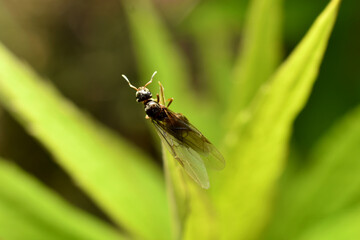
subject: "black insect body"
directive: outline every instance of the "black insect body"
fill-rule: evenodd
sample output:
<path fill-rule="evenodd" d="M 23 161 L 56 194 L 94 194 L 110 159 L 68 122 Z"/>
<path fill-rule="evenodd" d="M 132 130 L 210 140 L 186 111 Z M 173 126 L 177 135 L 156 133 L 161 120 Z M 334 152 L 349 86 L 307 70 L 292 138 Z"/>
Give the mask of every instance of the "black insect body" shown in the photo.
<path fill-rule="evenodd" d="M 147 116 L 151 119 L 157 120 L 158 121 L 162 121 L 167 117 L 165 108 L 161 108 L 163 107 L 157 102 L 153 100 L 149 100 L 149 101 L 144 102 L 145 106 L 145 111 Z"/>
<path fill-rule="evenodd" d="M 163 88 L 160 82 L 160 98 L 158 94 L 156 100 L 152 99 L 152 93 L 145 87 L 151 83 L 156 72 L 152 75 L 151 79 L 145 86 L 137 88 L 132 85 L 125 75 L 122 75 L 129 84 L 130 87 L 136 90 L 136 101 L 144 104 L 146 114 L 146 118 L 151 120 L 159 136 L 164 144 L 173 156 L 180 164 L 183 167 L 190 177 L 202 187 L 206 189 L 210 186 L 208 177 L 205 165 L 219 170 L 225 167 L 225 160 L 221 154 L 202 134 L 202 133 L 191 124 L 186 117 L 179 113 L 175 113 L 168 108 L 174 99 L 169 99 L 169 103 L 165 107 L 165 100 Z"/>

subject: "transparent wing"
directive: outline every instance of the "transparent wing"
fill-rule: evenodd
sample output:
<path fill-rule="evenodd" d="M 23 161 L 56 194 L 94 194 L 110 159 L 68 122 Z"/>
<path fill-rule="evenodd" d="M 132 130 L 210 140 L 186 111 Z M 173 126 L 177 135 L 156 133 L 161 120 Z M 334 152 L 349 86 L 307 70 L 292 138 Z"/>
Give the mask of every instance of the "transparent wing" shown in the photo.
<path fill-rule="evenodd" d="M 153 121 L 153 123 L 157 132 L 161 139 L 164 144 L 176 160 L 182 165 L 184 169 L 191 178 L 203 188 L 208 189 L 210 186 L 208 177 L 206 169 L 204 163 L 200 154 L 190 147 L 181 143 L 179 140 L 170 134 L 160 125 L 158 121 Z"/>
<path fill-rule="evenodd" d="M 222 155 L 210 141 L 195 127 L 188 121 L 186 117 L 181 114 L 175 113 L 168 109 L 166 111 L 168 118 L 164 121 L 156 121 L 156 124 L 164 131 L 170 135 L 179 142 L 195 151 L 200 155 L 206 166 L 215 169 L 220 170 L 225 167 L 225 161 Z"/>
<path fill-rule="evenodd" d="M 206 166 L 211 168 L 213 169 L 220 170 L 224 168 L 225 166 L 225 161 L 222 155 L 216 148 L 199 130 L 194 127 L 191 123 L 187 122 L 187 127 L 191 130 L 185 130 L 183 134 L 184 135 L 183 139 L 183 143 L 188 146 L 190 147 L 200 154 Z"/>

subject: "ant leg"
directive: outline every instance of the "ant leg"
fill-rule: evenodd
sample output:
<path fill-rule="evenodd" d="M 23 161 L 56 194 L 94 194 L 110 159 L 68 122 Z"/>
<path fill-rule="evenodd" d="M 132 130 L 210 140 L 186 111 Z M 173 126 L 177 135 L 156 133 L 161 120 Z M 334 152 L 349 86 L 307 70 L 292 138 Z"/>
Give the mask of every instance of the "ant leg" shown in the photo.
<path fill-rule="evenodd" d="M 171 98 L 166 101 L 169 101 L 168 105 L 167 103 L 167 108 L 170 106 L 174 99 L 175 98 Z"/>
<path fill-rule="evenodd" d="M 159 104 L 160 99 L 159 94 L 157 94 L 157 101 Z"/>
<path fill-rule="evenodd" d="M 160 97 L 162 102 L 160 103 L 164 105 L 165 105 L 165 100 L 164 89 L 161 83 L 160 82 L 159 80 L 158 84 L 159 82 L 160 90 Z"/>

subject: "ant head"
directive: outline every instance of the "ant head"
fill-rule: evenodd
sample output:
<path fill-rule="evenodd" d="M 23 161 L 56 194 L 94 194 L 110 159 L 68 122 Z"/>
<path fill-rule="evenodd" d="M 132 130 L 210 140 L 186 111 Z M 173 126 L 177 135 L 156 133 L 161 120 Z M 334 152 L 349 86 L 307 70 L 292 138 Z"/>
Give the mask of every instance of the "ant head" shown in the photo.
<path fill-rule="evenodd" d="M 153 97 L 152 96 L 152 95 L 150 91 L 145 86 L 143 87 L 139 87 L 136 93 L 136 101 L 138 102 L 142 102 L 147 100 Z"/>
<path fill-rule="evenodd" d="M 157 72 L 158 71 L 155 71 L 151 78 L 149 82 L 145 84 L 145 86 L 137 88 L 130 83 L 130 82 L 125 75 L 122 75 L 123 78 L 128 82 L 129 86 L 137 91 L 136 94 L 136 101 L 138 102 L 142 102 L 147 100 L 153 97 L 150 91 L 145 87 L 148 85 L 152 82 L 153 78 Z"/>

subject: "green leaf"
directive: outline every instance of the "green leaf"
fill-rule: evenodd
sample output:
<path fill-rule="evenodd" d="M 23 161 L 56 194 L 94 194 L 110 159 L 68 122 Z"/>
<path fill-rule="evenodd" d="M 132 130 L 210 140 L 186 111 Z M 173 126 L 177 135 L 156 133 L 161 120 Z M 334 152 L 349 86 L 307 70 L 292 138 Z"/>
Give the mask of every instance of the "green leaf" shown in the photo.
<path fill-rule="evenodd" d="M 341 211 L 347 209 L 360 200 L 360 164 L 358 160 L 360 159 L 360 106 L 333 127 L 315 147 L 310 157 L 307 162 L 311 163 L 310 167 L 304 169 L 292 179 L 288 179 L 280 198 L 272 224 L 269 228 L 269 239 L 279 238 L 284 227 L 284 220 L 286 223 L 287 234 L 294 236 L 304 231 L 321 221 L 326 217 Z"/>
<path fill-rule="evenodd" d="M 217 114 L 221 116 L 224 111 L 226 110 L 224 106 L 227 104 L 229 91 L 229 86 L 232 82 L 231 75 L 233 53 L 232 46 L 233 37 L 229 29 L 219 26 L 220 29 L 213 29 L 207 33 L 199 32 L 196 36 L 196 49 L 197 51 L 200 71 L 200 80 L 204 81 L 204 88 L 209 89 L 209 94 L 203 95 L 212 100 L 209 104 L 215 109 Z"/>
<path fill-rule="evenodd" d="M 172 223 L 173 235 L 173 239 L 180 239 L 183 233 L 185 220 L 186 220 L 188 209 L 186 198 L 186 182 L 183 170 L 170 153 L 166 148 L 163 142 L 162 145 L 162 151 L 164 167 L 166 183 L 168 195 L 169 204 L 171 209 L 172 219 L 171 217 Z"/>
<path fill-rule="evenodd" d="M 294 120 L 305 104 L 317 75 L 326 46 L 335 21 L 340 0 L 333 0 L 317 19 L 302 41 L 289 57 L 276 72 L 266 86 L 262 87 L 249 108 L 238 115 L 232 129 L 226 139 L 228 151 L 226 155 L 227 167 L 219 174 L 221 178 L 214 189 L 213 194 L 218 208 L 219 220 L 221 227 L 222 239 L 251 239 L 256 238 L 263 228 L 267 221 L 271 210 L 271 204 L 275 186 L 279 177 L 283 170 L 285 157 L 292 126 Z"/>
<path fill-rule="evenodd" d="M 186 220 L 184 235 L 183 239 L 187 240 L 206 239 L 218 239 L 219 233 L 218 225 L 215 220 L 216 217 L 214 213 L 215 213 L 214 205 L 209 196 L 208 191 L 201 188 L 190 179 L 188 180 L 187 189 L 189 206 L 189 210 L 188 217 Z"/>
<path fill-rule="evenodd" d="M 66 170 L 82 189 L 87 192 L 113 220 L 132 234 L 143 239 L 169 239 L 170 234 L 169 214 L 163 179 L 160 171 L 152 164 L 151 160 L 138 149 L 121 139 L 115 137 L 108 131 L 77 110 L 72 104 L 67 101 L 48 83 L 42 80 L 28 67 L 19 61 L 0 44 L 0 92 L 1 104 L 17 118 L 26 129 L 30 133 L 42 143 L 54 156 L 59 164 Z"/>
<path fill-rule="evenodd" d="M 219 115 L 214 114 L 214 110 L 209 103 L 209 99 L 202 99 L 196 98 L 195 94 L 190 87 L 191 79 L 183 57 L 174 42 L 170 34 L 164 25 L 161 19 L 149 0 L 124 0 L 123 2 L 128 17 L 136 54 L 141 72 L 142 82 L 144 83 L 148 81 L 152 73 L 156 70 L 158 71 L 154 82 L 161 81 L 165 89 L 165 93 L 174 98 L 171 108 L 176 112 L 180 112 L 187 116 L 192 123 L 196 126 L 210 139 L 216 141 L 222 133 L 220 127 L 213 127 L 218 125 Z M 149 88 L 156 87 L 150 85 Z"/>
<path fill-rule="evenodd" d="M 163 157 L 167 183 L 170 204 L 172 208 L 174 233 L 174 239 L 210 239 L 218 235 L 213 215 L 214 209 L 206 190 L 203 189 L 188 176 L 181 165 L 174 159 L 163 144 Z"/>
<path fill-rule="evenodd" d="M 293 238 L 299 240 L 329 240 L 360 239 L 360 227 L 359 229 L 360 221 L 360 207 L 357 206 L 335 215 L 322 221 L 309 229 L 308 229 L 298 238 Z"/>
<path fill-rule="evenodd" d="M 281 55 L 281 23 L 282 15 L 281 11 L 282 5 L 282 0 L 252 0 L 247 15 L 243 41 L 240 49 L 240 53 L 236 63 L 233 76 L 235 85 L 232 89 L 230 96 L 230 111 L 229 116 L 232 117 L 241 110 L 249 106 L 254 97 L 257 93 L 260 87 L 273 73 L 279 64 Z"/>
<path fill-rule="evenodd" d="M 125 0 L 123 2 L 128 17 L 136 54 L 138 59 L 141 72 L 142 82 L 144 83 L 148 81 L 152 73 L 156 70 L 159 71 L 154 80 L 161 81 L 167 91 L 171 92 L 176 101 L 178 100 L 179 93 L 188 92 L 188 85 L 190 79 L 187 73 L 184 60 L 180 53 L 174 44 L 172 43 L 170 34 L 167 30 L 159 16 L 149 0 Z M 177 104 L 180 109 L 180 105 L 186 105 L 179 101 Z"/>
<path fill-rule="evenodd" d="M 164 167 L 169 200 L 172 212 L 173 234 L 173 239 L 209 239 L 214 237 L 214 223 L 212 214 L 213 210 L 209 197 L 206 193 L 206 191 L 199 186 L 200 182 L 196 183 L 193 178 L 194 176 L 185 170 L 190 165 L 195 168 L 197 167 L 202 168 L 196 162 L 190 163 L 185 162 L 183 166 L 169 153 L 173 150 L 167 144 L 168 139 L 161 136 Z M 163 91 L 160 89 L 160 104 L 164 104 Z M 190 161 L 189 159 L 183 161 Z"/>
<path fill-rule="evenodd" d="M 116 231 L 106 224 L 83 212 L 71 206 L 36 180 L 12 164 L 0 159 L 0 235 L 2 239 L 13 240 L 20 239 L 37 240 L 45 240 L 50 239 L 54 240 L 73 239 L 112 240 L 119 239 L 126 239 Z"/>
<path fill-rule="evenodd" d="M 233 81 L 231 72 L 234 64 L 234 41 L 238 36 L 238 29 L 241 29 L 244 16 L 246 1 L 227 1 L 224 5 L 224 1 L 200 1 L 191 11 L 181 24 L 181 33 L 188 38 L 190 37 L 194 39 L 195 45 L 191 48 L 194 52 L 190 55 L 195 56 L 197 73 L 196 76 L 202 87 L 208 91 L 205 96 L 214 101 L 209 103 L 216 108 L 216 113 L 222 115 L 226 108 L 224 107 L 229 99 L 229 88 Z M 202 96 L 205 94 L 201 92 Z"/>

